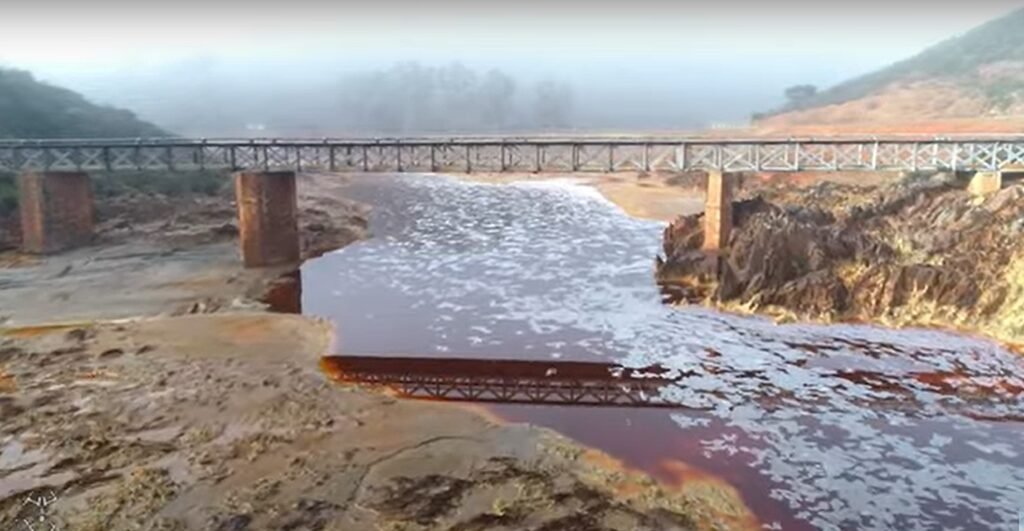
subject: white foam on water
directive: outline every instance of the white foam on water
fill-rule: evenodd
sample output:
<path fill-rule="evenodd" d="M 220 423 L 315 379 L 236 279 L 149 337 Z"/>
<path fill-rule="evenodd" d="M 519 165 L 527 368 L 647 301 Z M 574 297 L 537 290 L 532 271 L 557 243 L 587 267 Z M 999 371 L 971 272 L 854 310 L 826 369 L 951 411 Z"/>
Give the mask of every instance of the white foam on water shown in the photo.
<path fill-rule="evenodd" d="M 991 343 L 935 330 L 895 330 L 863 325 L 777 325 L 764 318 L 733 316 L 698 307 L 674 308 L 663 305 L 652 275 L 663 224 L 627 217 L 596 190 L 576 179 L 525 182 L 499 186 L 432 178 L 404 178 L 373 197 L 385 203 L 376 212 L 374 238 L 314 261 L 304 267 L 304 286 L 323 292 L 303 302 L 308 311 L 336 317 L 343 342 L 362 352 L 442 352 L 453 355 L 548 358 L 595 355 L 636 367 L 658 364 L 692 376 L 662 391 L 679 403 L 708 410 L 716 422 L 746 435 L 741 444 L 728 432 L 708 435 L 704 450 L 714 458 L 751 460 L 759 471 L 781 486 L 767 494 L 793 507 L 797 514 L 822 529 L 857 528 L 928 529 L 942 523 L 969 521 L 995 529 L 1024 505 L 1024 425 L 982 422 L 971 417 L 999 418 L 1024 413 L 1024 397 L 999 392 L 994 382 L 1024 387 L 1024 360 Z M 917 378 L 918 374 L 964 374 L 973 385 L 988 385 L 990 393 L 942 392 Z M 707 435 L 707 418 L 673 414 L 682 429 Z M 872 374 L 843 373 L 844 366 Z"/>

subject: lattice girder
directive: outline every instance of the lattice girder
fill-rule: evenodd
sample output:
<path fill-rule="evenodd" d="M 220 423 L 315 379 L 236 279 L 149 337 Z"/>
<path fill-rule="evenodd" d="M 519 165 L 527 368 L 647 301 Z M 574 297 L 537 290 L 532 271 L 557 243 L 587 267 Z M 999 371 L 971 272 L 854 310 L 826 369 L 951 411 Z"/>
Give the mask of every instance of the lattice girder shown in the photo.
<path fill-rule="evenodd" d="M 232 140 L 144 139 L 135 141 L 113 140 L 0 140 L 0 171 L 124 170 L 185 171 L 200 168 L 223 168 L 235 170 L 290 169 L 298 171 L 465 172 L 574 172 L 656 171 L 661 172 L 701 171 L 754 172 L 835 171 L 988 171 L 1024 167 L 1024 138 L 979 138 L 861 139 L 721 139 L 649 140 L 629 138 L 512 138 L 485 140 L 471 138 L 440 140 L 405 139 L 357 140 Z"/>

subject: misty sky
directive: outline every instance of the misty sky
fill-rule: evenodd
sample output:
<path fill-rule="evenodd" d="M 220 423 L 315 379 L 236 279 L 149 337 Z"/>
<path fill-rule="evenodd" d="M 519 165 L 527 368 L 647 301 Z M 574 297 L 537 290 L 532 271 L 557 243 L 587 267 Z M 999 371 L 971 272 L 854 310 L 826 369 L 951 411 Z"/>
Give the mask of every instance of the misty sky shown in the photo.
<path fill-rule="evenodd" d="M 610 1 L 378 0 L 362 2 L 290 0 L 286 1 L 198 2 L 187 0 L 146 2 L 33 0 L 7 4 L 0 19 L 0 61 L 29 68 L 79 68 L 129 63 L 170 61 L 200 54 L 237 58 L 317 56 L 345 51 L 372 58 L 457 59 L 472 61 L 527 59 L 540 61 L 629 59 L 642 54 L 665 57 L 687 54 L 709 59 L 738 61 L 745 57 L 785 54 L 794 58 L 830 56 L 844 64 L 869 66 L 887 63 L 1023 5 L 1021 1 L 995 0 L 948 2 L 806 1 L 750 1 L 722 0 L 710 2 L 635 0 Z M 526 57 L 542 51 L 546 57 Z"/>
<path fill-rule="evenodd" d="M 1024 1 L 993 0 L 910 2 L 863 0 L 857 2 L 720 0 L 711 2 L 652 0 L 592 1 L 484 0 L 265 1 L 235 2 L 81 0 L 63 1 L 32 0 L 4 6 L 0 24 L 0 65 L 28 68 L 45 80 L 66 85 L 100 101 L 133 106 L 145 116 L 153 104 L 141 95 L 117 92 L 125 81 L 149 75 L 150 84 L 166 71 L 180 73 L 197 64 L 217 74 L 215 85 L 232 76 L 253 86 L 289 79 L 299 84 L 406 60 L 437 64 L 459 61 L 476 68 L 499 67 L 517 76 L 565 78 L 587 97 L 640 107 L 667 93 L 684 94 L 697 108 L 735 103 L 701 119 L 736 120 L 780 102 L 783 87 L 806 82 L 826 86 L 890 63 L 1024 5 Z"/>

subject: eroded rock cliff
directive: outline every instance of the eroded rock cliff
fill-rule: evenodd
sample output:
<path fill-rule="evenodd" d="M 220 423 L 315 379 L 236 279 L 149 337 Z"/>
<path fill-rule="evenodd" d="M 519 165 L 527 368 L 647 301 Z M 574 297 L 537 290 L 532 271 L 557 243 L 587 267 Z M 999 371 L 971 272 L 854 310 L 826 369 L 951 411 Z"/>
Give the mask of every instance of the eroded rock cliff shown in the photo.
<path fill-rule="evenodd" d="M 871 187 L 821 183 L 806 189 L 793 186 L 747 187 L 747 198 L 733 203 L 735 229 L 717 265 L 700 250 L 703 242 L 702 214 L 681 217 L 667 227 L 664 234 L 664 258 L 658 257 L 657 274 L 659 282 L 675 287 L 689 302 L 710 302 L 724 307 L 814 319 L 866 319 L 896 325 L 938 325 L 973 329 L 1013 342 L 1024 342 L 1024 183 L 1012 183 L 989 197 L 974 197 L 965 190 L 963 182 L 946 174 L 927 177 L 909 177 L 888 185 Z"/>

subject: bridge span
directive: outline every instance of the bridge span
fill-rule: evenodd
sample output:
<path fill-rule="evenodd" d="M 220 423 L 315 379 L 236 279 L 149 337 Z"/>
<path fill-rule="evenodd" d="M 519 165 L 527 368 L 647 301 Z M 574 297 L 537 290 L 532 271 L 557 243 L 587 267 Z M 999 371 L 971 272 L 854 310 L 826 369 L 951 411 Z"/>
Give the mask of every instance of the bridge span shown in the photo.
<path fill-rule="evenodd" d="M 1024 166 L 1024 136 L 975 135 L 934 137 L 734 138 L 604 137 L 493 137 L 329 139 L 276 138 L 272 139 L 104 139 L 0 140 L 0 171 L 91 171 L 192 170 L 200 169 L 362 172 L 604 172 L 633 171 L 670 172 L 699 171 L 752 172 L 843 171 L 998 171 L 1008 166 Z"/>
<path fill-rule="evenodd" d="M 704 247 L 711 259 L 728 244 L 732 223 L 732 202 L 734 174 L 751 172 L 920 171 L 974 172 L 969 189 L 982 195 L 1000 188 L 1002 171 L 1024 171 L 1024 136 L 990 135 L 952 136 L 935 137 L 717 138 L 577 136 L 332 139 L 277 138 L 273 139 L 0 139 L 0 172 L 19 172 L 19 197 L 24 251 L 37 253 L 54 252 L 90 241 L 94 215 L 89 172 L 226 170 L 234 172 L 243 262 L 248 268 L 294 263 L 299 260 L 295 171 L 418 173 L 499 172 L 522 173 L 703 172 L 707 174 Z"/>

